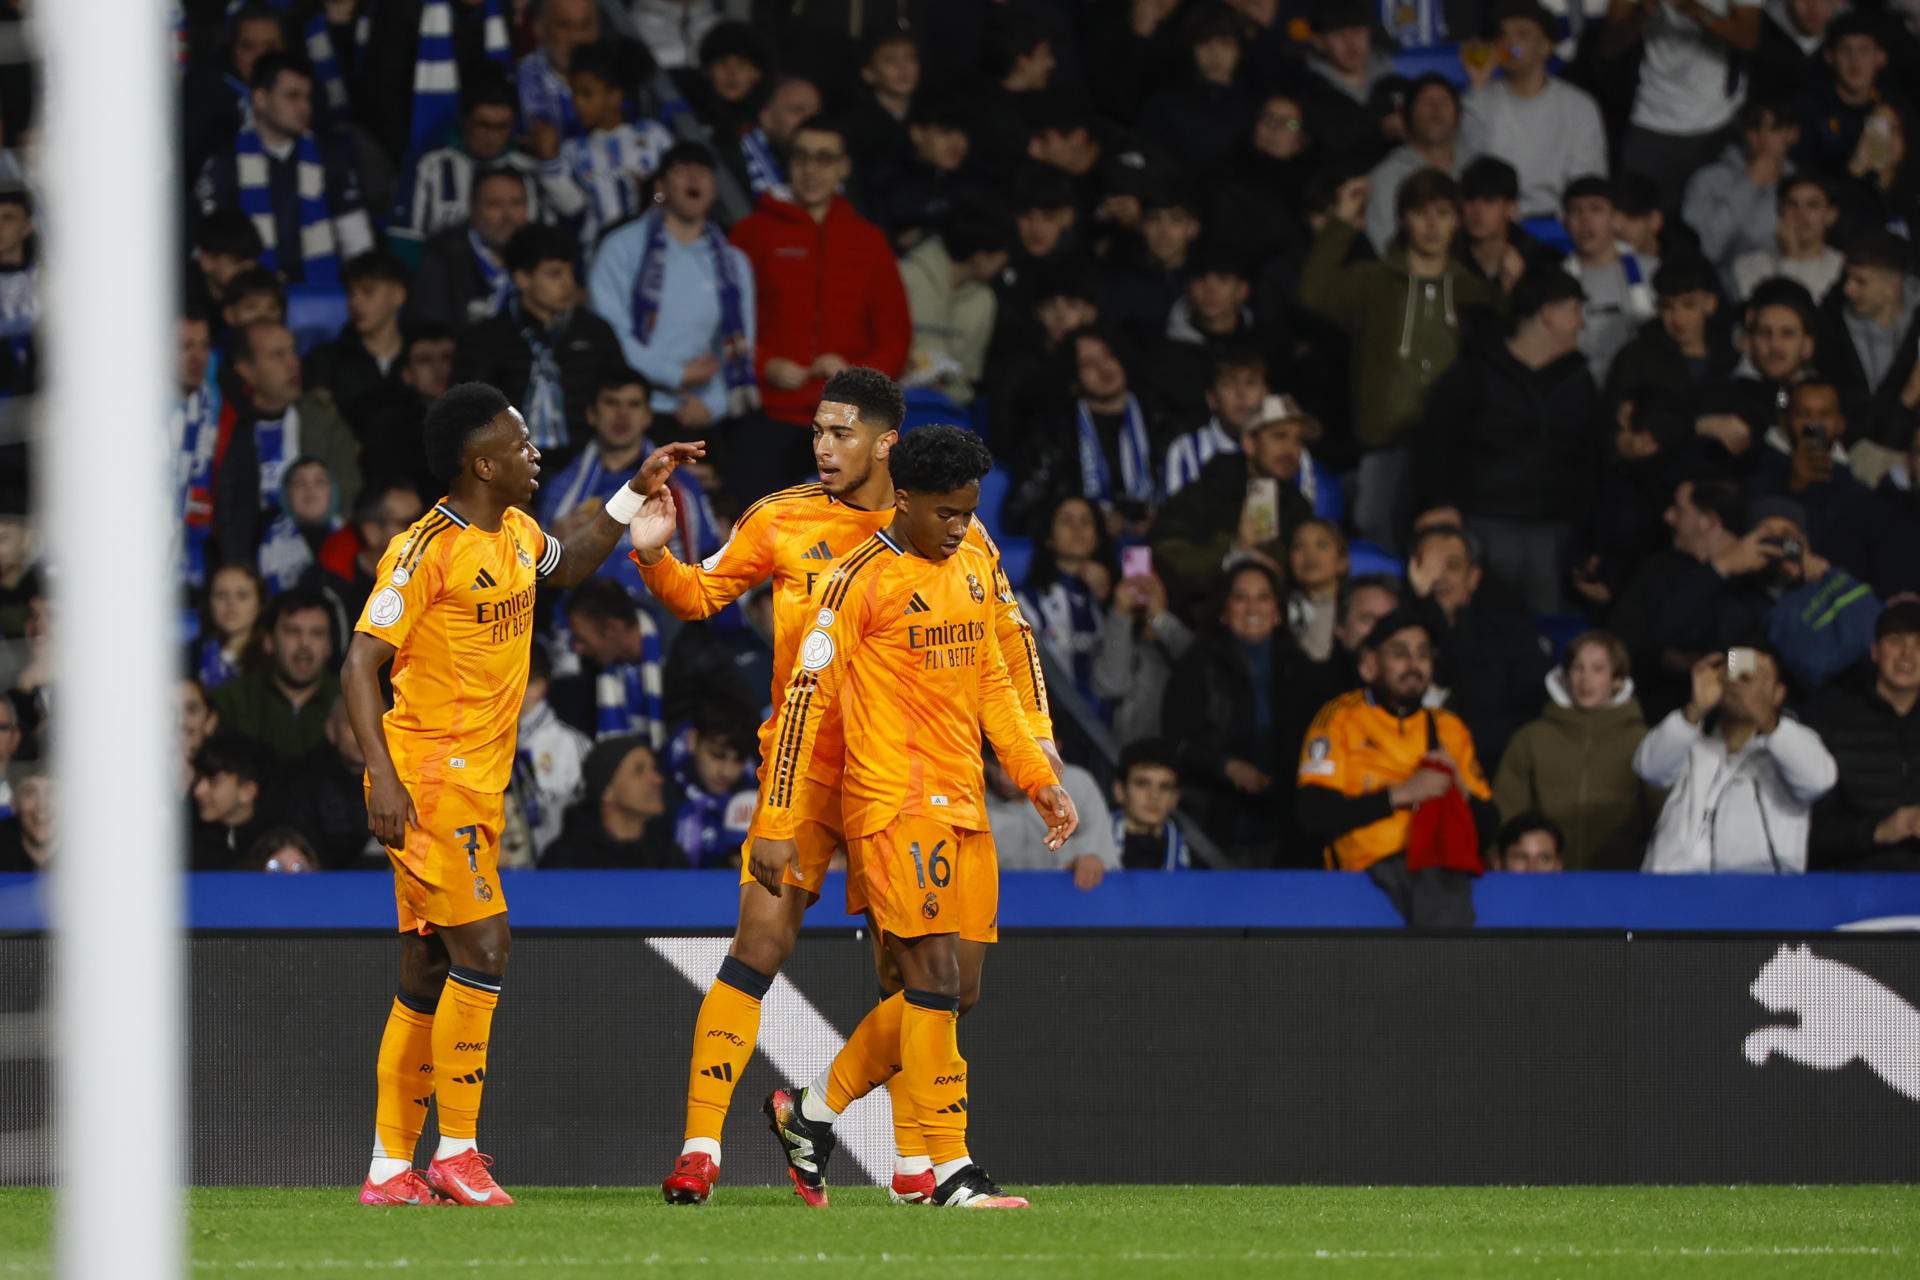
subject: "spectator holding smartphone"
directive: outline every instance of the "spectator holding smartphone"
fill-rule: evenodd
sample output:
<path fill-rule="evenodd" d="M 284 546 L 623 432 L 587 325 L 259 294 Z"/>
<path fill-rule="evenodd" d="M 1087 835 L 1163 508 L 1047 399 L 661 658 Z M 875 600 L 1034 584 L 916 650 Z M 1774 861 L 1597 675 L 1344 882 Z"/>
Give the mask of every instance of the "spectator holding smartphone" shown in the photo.
<path fill-rule="evenodd" d="M 1837 765 L 1817 733 L 1781 712 L 1788 692 L 1787 674 L 1776 652 L 1756 645 L 1706 653 L 1691 668 L 1692 691 L 1686 706 L 1670 713 L 1644 739 L 1634 755 L 1634 770 L 1644 782 L 1670 790 L 1641 867 L 1646 872 L 1798 874 L 1806 870 L 1811 807 L 1837 783 Z"/>

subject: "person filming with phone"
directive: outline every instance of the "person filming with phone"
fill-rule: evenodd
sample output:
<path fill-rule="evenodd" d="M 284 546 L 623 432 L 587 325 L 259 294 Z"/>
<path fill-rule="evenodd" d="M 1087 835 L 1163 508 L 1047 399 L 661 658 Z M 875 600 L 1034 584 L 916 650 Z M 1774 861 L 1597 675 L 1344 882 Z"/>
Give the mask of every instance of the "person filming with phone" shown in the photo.
<path fill-rule="evenodd" d="M 1749 486 L 1751 498 L 1787 497 L 1798 503 L 1806 515 L 1801 530 L 1825 558 L 1863 581 L 1879 581 L 1884 557 L 1902 552 L 1889 546 L 1888 515 L 1879 498 L 1855 477 L 1848 466 L 1848 422 L 1840 389 L 1832 380 L 1814 374 L 1791 386 L 1780 432 L 1770 434 Z"/>
<path fill-rule="evenodd" d="M 1765 646 L 1747 645 L 1707 653 L 1692 665 L 1690 696 L 1685 706 L 1668 714 L 1643 740 L 1632 759 L 1636 775 L 1651 785 L 1670 789 L 1641 866 L 1645 872 L 1795 874 L 1806 871 L 1811 807 L 1837 783 L 1837 764 L 1816 732 L 1783 713 L 1789 679 L 1777 654 Z"/>

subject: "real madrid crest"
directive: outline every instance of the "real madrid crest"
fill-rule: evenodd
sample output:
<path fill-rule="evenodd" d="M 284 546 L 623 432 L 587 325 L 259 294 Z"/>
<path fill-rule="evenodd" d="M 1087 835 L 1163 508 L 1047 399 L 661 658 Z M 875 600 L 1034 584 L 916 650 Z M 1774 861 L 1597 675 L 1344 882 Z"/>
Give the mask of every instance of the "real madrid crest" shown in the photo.
<path fill-rule="evenodd" d="M 985 598 L 984 588 L 976 576 L 971 573 L 967 573 L 966 578 L 971 596 L 975 603 L 983 603 Z"/>

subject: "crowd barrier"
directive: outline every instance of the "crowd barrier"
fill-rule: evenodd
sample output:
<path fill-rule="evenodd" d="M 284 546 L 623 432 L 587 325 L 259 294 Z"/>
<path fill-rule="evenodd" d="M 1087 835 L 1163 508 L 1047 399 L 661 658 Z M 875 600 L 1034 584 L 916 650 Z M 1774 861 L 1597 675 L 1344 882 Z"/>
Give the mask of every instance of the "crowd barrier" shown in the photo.
<path fill-rule="evenodd" d="M 1117 877 L 1088 895 L 1054 888 L 1065 876 L 1010 875 L 980 1005 L 963 1022 L 973 1150 L 1006 1182 L 1485 1184 L 1909 1181 L 1920 1171 L 1920 938 L 1884 930 L 1920 913 L 1920 885 L 1897 877 L 1690 881 L 1617 876 L 1490 877 L 1479 886 L 1483 913 L 1502 926 L 1455 937 L 1400 934 L 1361 878 L 1300 874 Z M 736 890 L 726 877 L 688 873 L 533 873 L 508 880 L 518 939 L 493 1034 L 482 1139 L 508 1185 L 614 1184 L 647 1196 L 678 1148 L 694 1013 L 724 954 Z M 196 877 L 189 888 L 187 1128 L 195 1183 L 354 1186 L 363 1172 L 372 1125 L 374 1053 L 395 979 L 390 907 L 380 877 Z M 768 1090 L 815 1074 L 876 998 L 868 947 L 829 889 L 814 924 L 766 998 L 760 1048 L 742 1079 L 727 1132 L 726 1184 L 775 1184 L 782 1171 L 757 1109 Z M 19 907 L 41 887 L 15 879 L 0 891 L 0 1182 L 53 1180 L 48 942 Z M 877 1090 L 844 1117 L 835 1181 L 858 1184 L 886 1172 L 892 1142 L 886 1090 Z M 129 1071 L 168 1046 L 127 1046 Z"/>

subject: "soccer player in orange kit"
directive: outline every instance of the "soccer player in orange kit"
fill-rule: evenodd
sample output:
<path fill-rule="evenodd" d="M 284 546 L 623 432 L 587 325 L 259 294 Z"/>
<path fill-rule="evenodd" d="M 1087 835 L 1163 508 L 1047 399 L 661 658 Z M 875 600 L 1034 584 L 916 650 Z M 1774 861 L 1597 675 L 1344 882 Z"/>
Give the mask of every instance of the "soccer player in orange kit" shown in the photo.
<path fill-rule="evenodd" d="M 822 481 L 781 490 L 753 504 L 742 514 L 727 545 L 700 565 L 682 564 L 663 548 L 673 526 L 670 499 L 654 499 L 634 530 L 634 560 L 651 591 L 677 617 L 707 618 L 769 576 L 775 585 L 773 706 L 779 707 L 802 635 L 816 612 L 810 598 L 839 559 L 893 519 L 894 485 L 887 462 L 905 410 L 898 384 L 875 370 L 855 367 L 829 378 L 814 421 L 814 450 Z M 743 869 L 738 928 L 716 979 L 703 1000 L 693 1036 L 683 1149 L 662 1187 L 670 1204 L 704 1204 L 717 1178 L 724 1121 L 735 1086 L 756 1048 L 762 998 L 795 945 L 804 911 L 816 898 L 840 836 L 838 735 L 833 733 L 815 752 L 813 780 L 800 799 L 806 815 L 797 832 L 801 858 L 778 877 L 791 890 L 775 897 L 760 891 Z M 966 537 L 993 561 L 994 640 L 1012 671 L 1032 736 L 1050 753 L 1052 732 L 1037 649 L 985 533 L 974 521 Z M 931 1198 L 931 1168 L 910 1107 L 894 1107 L 899 1161 L 890 1194 L 905 1202 Z M 976 997 L 984 947 L 969 944 L 962 949 L 963 1008 Z M 773 759 L 772 721 L 761 728 L 761 759 Z"/>
<path fill-rule="evenodd" d="M 400 981 L 379 1050 L 374 1154 L 360 1197 L 363 1204 L 510 1205 L 513 1199 L 495 1183 L 475 1141 L 491 1025 L 511 944 L 497 866 L 498 844 L 528 671 L 536 581 L 572 587 L 597 570 L 638 513 L 644 485 L 658 485 L 676 464 L 701 456 L 696 444 L 659 450 L 569 547 L 544 533 L 523 508 L 537 488 L 539 454 L 520 415 L 497 388 L 470 382 L 447 390 L 429 409 L 423 430 L 427 464 L 447 485 L 447 496 L 388 545 L 340 674 L 350 722 L 366 761 L 368 826 L 387 848 L 393 866 L 401 943 Z M 411 1165 L 431 1097 L 437 1102 L 440 1142 L 424 1178 Z M 377 673 L 391 660 L 394 707 L 386 712 Z"/>
<path fill-rule="evenodd" d="M 962 986 L 960 940 L 991 944 L 997 937 L 998 877 L 984 799 L 981 734 L 1048 824 L 1048 844 L 1057 848 L 1077 827 L 1077 816 L 1053 766 L 1033 741 L 993 632 L 992 561 L 966 539 L 991 457 L 977 437 L 956 426 L 930 426 L 904 438 L 893 450 L 894 516 L 888 527 L 845 557 L 821 591 L 778 714 L 750 861 L 753 876 L 772 894 L 802 852 L 793 837 L 807 817 L 802 800 L 815 745 L 836 707 L 844 746 L 842 823 L 851 869 L 905 985 L 864 1018 L 836 1059 L 834 1072 L 891 1074 L 917 1114 L 933 1164 L 935 1206 L 1024 1209 L 1028 1201 L 1004 1194 L 967 1151 L 967 1064 L 958 1051 L 956 1028 Z M 775 1093 L 772 1118 L 797 1184 L 820 1179 L 832 1147 L 832 1110 L 821 1113 L 810 1089 L 798 1102 Z"/>

